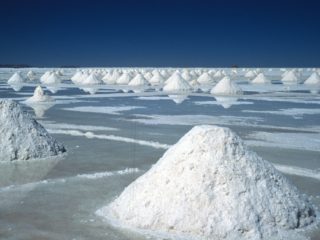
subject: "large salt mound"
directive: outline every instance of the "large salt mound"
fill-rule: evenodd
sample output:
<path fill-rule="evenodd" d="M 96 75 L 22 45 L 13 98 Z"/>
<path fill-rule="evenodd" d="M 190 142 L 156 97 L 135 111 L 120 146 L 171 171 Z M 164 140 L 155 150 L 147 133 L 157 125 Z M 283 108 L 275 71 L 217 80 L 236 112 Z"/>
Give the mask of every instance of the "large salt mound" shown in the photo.
<path fill-rule="evenodd" d="M 192 90 L 192 87 L 187 81 L 183 79 L 179 73 L 175 72 L 165 83 L 165 87 L 164 85 L 163 90 L 165 92 L 188 92 Z"/>
<path fill-rule="evenodd" d="M 242 90 L 241 89 L 237 84 L 232 82 L 230 78 L 226 76 L 215 85 L 210 92 L 211 94 L 218 95 L 237 95 L 242 94 Z"/>
<path fill-rule="evenodd" d="M 121 224 L 134 229 L 146 231 L 150 233 L 196 239 L 268 239 L 292 233 L 292 229 L 304 227 L 315 221 L 315 212 L 310 202 L 280 173 L 268 162 L 263 160 L 254 153 L 249 151 L 239 137 L 227 128 L 206 125 L 195 127 L 184 136 L 164 154 L 162 158 L 146 173 L 129 185 L 118 198 L 109 205 L 99 210 L 97 214 L 105 217 L 117 224 Z"/>
<path fill-rule="evenodd" d="M 0 100 L 0 161 L 25 160 L 36 158 L 41 158 L 58 155 L 66 151 L 63 145 L 60 144 L 52 137 L 48 133 L 38 122 L 31 118 L 28 114 L 24 112 L 18 104 L 10 100 Z"/>

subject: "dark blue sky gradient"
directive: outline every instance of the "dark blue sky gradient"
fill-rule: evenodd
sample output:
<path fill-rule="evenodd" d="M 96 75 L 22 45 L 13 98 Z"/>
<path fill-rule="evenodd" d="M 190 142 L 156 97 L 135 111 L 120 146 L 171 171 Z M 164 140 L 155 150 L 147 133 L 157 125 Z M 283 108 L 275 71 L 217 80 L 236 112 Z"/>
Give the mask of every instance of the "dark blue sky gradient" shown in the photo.
<path fill-rule="evenodd" d="M 67 65 L 90 66 L 134 66 L 229 67 L 233 65 L 244 66 L 276 67 L 285 66 L 311 66 L 320 67 L 320 4 L 315 1 L 223 1 L 193 1 L 153 0 L 145 1 L 133 0 L 129 1 L 119 0 L 115 1 L 55 0 L 7 0 L 0 3 L 0 64 L 11 63 L 23 63 L 35 66 L 56 66 Z"/>

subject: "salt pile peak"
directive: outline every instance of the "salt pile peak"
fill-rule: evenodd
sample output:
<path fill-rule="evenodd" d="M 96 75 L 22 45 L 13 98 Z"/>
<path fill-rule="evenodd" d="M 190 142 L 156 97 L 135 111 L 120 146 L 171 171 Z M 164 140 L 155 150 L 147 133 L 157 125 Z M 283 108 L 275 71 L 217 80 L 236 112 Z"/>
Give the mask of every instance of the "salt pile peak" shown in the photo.
<path fill-rule="evenodd" d="M 137 179 L 126 188 L 119 197 L 107 206 L 97 211 L 98 214 L 125 226 L 138 230 L 142 230 L 152 234 L 158 234 L 181 237 L 188 239 L 268 239 L 282 235 L 286 236 L 292 233 L 294 237 L 296 232 L 291 230 L 298 228 L 302 228 L 314 222 L 316 217 L 315 211 L 312 205 L 305 196 L 300 194 L 296 187 L 290 184 L 285 177 L 274 168 L 272 164 L 262 159 L 254 153 L 248 150 L 241 139 L 228 128 L 205 125 L 194 127 L 164 154 L 160 160 L 146 173 Z"/>
<path fill-rule="evenodd" d="M 208 72 L 203 72 L 205 73 L 201 74 L 197 80 L 197 82 L 199 82 L 201 84 L 209 84 L 213 83 L 214 80 L 213 79 L 209 74 Z"/>
<path fill-rule="evenodd" d="M 304 84 L 317 85 L 315 84 L 320 85 L 320 77 L 318 73 L 317 72 L 313 72 L 304 83 Z"/>
<path fill-rule="evenodd" d="M 45 94 L 41 86 L 37 86 L 37 87 L 34 92 L 33 96 L 27 99 L 26 102 L 30 103 L 32 102 L 36 103 L 34 102 L 51 102 L 53 100 L 51 96 Z"/>
<path fill-rule="evenodd" d="M 256 84 L 269 84 L 271 83 L 270 79 L 265 76 L 265 74 L 261 73 L 259 73 L 252 81 L 251 83 Z"/>
<path fill-rule="evenodd" d="M 149 83 L 141 73 L 138 73 L 129 83 L 128 85 L 131 86 L 145 86 L 149 85 Z"/>
<path fill-rule="evenodd" d="M 163 91 L 166 92 L 188 92 L 192 90 L 192 86 L 184 79 L 182 77 L 178 72 L 176 72 L 165 82 L 165 86 L 163 87 Z"/>
<path fill-rule="evenodd" d="M 66 151 L 63 145 L 58 143 L 38 122 L 33 119 L 26 113 L 22 109 L 16 102 L 9 100 L 0 100 L 0 147 L 0 161 L 27 160 L 37 158 L 43 158 L 58 155 Z"/>
<path fill-rule="evenodd" d="M 237 95 L 242 94 L 242 91 L 240 87 L 235 83 L 231 81 L 230 77 L 226 76 L 216 84 L 212 89 L 210 93 L 214 95 Z"/>

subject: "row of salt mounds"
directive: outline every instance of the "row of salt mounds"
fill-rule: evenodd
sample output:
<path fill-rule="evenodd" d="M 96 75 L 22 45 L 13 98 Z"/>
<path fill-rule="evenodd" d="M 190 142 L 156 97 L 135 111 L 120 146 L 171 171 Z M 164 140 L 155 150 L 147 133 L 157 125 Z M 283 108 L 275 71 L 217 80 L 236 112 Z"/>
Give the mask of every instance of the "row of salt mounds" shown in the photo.
<path fill-rule="evenodd" d="M 119 197 L 107 206 L 97 211 L 97 214 L 107 218 L 115 223 L 138 230 L 143 230 L 151 234 L 162 234 L 169 237 L 176 236 L 195 239 L 268 239 L 273 237 L 286 236 L 293 233 L 292 229 L 302 228 L 316 221 L 315 209 L 305 196 L 300 194 L 296 187 L 290 184 L 288 180 L 274 168 L 272 164 L 262 159 L 254 153 L 248 150 L 241 139 L 229 129 L 213 126 L 196 126 L 171 147 L 151 169 L 128 186 Z"/>
<path fill-rule="evenodd" d="M 0 137 L 1 141 L 0 148 L 0 161 L 25 160 L 36 158 L 41 158 L 58 155 L 66 151 L 63 145 L 59 144 L 39 123 L 26 113 L 22 109 L 18 104 L 10 100 L 0 100 Z"/>
<path fill-rule="evenodd" d="M 318 73 L 317 72 L 313 72 L 309 77 L 304 83 L 304 84 L 311 85 L 320 85 L 320 77 Z"/>

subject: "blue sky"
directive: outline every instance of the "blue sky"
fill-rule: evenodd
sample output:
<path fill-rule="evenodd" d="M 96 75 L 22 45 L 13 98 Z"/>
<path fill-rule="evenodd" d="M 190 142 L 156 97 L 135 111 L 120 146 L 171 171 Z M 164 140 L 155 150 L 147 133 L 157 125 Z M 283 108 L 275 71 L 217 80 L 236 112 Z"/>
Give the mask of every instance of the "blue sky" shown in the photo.
<path fill-rule="evenodd" d="M 199 1 L 174 1 L 165 0 L 133 1 L 61 0 L 10 0 L 1 2 L 0 11 L 0 64 L 11 63 L 22 63 L 37 66 L 57 66 L 66 65 L 89 66 L 133 66 L 212 67 L 249 66 L 270 67 L 293 66 L 320 66 L 320 4 L 315 1 Z"/>

